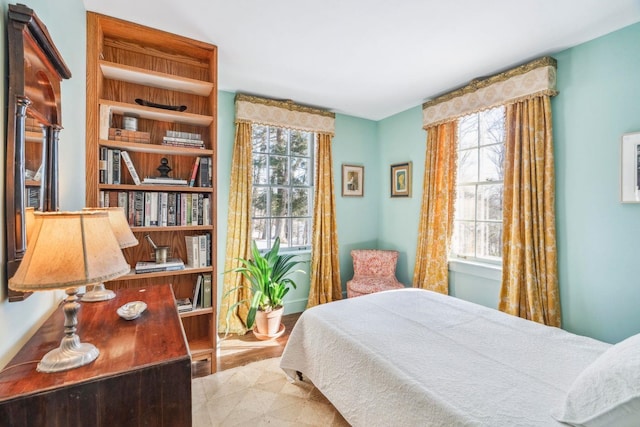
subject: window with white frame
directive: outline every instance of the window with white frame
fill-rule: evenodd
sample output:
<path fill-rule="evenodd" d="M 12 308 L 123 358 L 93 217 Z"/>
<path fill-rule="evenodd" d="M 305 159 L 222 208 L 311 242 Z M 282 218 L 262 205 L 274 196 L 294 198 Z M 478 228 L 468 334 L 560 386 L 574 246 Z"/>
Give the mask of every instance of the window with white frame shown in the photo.
<path fill-rule="evenodd" d="M 458 150 L 454 228 L 452 239 L 451 257 L 491 263 L 501 263 L 502 253 L 503 186 L 505 147 L 505 110 L 503 106 L 458 118 Z"/>
<path fill-rule="evenodd" d="M 314 173 L 313 169 L 314 133 L 278 127 L 253 124 L 252 129 L 253 184 L 252 201 L 252 215 L 251 234 L 259 249 L 270 249 L 278 236 L 282 250 L 296 250 L 309 249 L 311 245 L 311 232 L 312 226 Z"/>

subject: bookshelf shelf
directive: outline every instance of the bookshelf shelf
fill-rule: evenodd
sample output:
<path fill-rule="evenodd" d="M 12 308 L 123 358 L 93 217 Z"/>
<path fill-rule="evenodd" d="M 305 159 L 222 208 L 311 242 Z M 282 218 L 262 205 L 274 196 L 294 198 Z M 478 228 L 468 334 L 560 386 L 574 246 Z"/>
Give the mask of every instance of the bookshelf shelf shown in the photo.
<path fill-rule="evenodd" d="M 145 191 L 168 192 L 201 193 L 208 193 L 212 192 L 212 187 L 194 187 L 174 185 L 148 185 L 140 184 L 142 185 L 128 184 L 99 184 L 99 190 L 126 191 Z"/>
<path fill-rule="evenodd" d="M 213 154 L 213 150 L 193 148 L 168 146 L 169 145 L 152 144 L 107 140 L 100 140 L 99 142 L 101 146 L 135 152 L 153 154 L 168 155 L 191 156 L 209 156 Z"/>
<path fill-rule="evenodd" d="M 125 65 L 101 60 L 99 62 L 101 70 L 105 78 L 139 84 L 164 89 L 175 90 L 200 96 L 210 96 L 214 85 L 210 82 L 186 78 Z"/>
<path fill-rule="evenodd" d="M 136 274 L 134 268 L 126 275 L 122 276 L 117 280 L 139 280 L 153 278 L 163 278 L 169 276 L 173 276 L 190 275 L 196 273 L 209 273 L 212 271 L 212 267 L 193 268 L 185 266 L 185 269 L 181 270 L 174 270 L 159 272 L 144 273 L 140 273 Z"/>
<path fill-rule="evenodd" d="M 217 50 L 216 46 L 92 12 L 87 12 L 86 200 L 87 206 L 124 206 L 132 230 L 139 242 L 137 246 L 126 248 L 122 251 L 129 265 L 150 259 L 150 247 L 144 236 L 149 235 L 158 246 L 168 246 L 173 257 L 182 259 L 187 264 L 186 236 L 209 235 L 200 248 L 210 266 L 177 270 L 137 274 L 133 271 L 105 284 L 109 289 L 118 290 L 166 283 L 171 284 L 176 299 L 192 298 L 200 276 L 211 277 L 211 307 L 179 314 L 191 354 L 211 361 L 211 373 L 216 371 L 217 306 L 216 225 L 217 67 Z M 146 177 L 159 177 L 159 165 L 170 167 L 169 177 L 190 180 L 195 177 L 194 186 L 135 184 Z M 139 105 L 133 101 L 139 98 L 160 105 L 186 105 L 184 112 Z M 162 145 L 166 137 L 179 138 L 191 139 L 180 142 L 193 144 L 192 140 L 199 140 L 204 147 Z M 124 129 L 124 114 L 138 117 L 134 129 Z M 197 224 L 199 219 L 204 225 L 147 226 L 151 224 Z"/>
<path fill-rule="evenodd" d="M 108 115 L 110 113 L 123 115 L 125 113 L 138 116 L 140 118 L 171 123 L 185 124 L 205 127 L 210 125 L 213 120 L 213 116 L 202 115 L 184 112 L 167 110 L 122 102 L 103 100 L 100 100 L 100 106 L 106 108 L 104 114 Z"/>

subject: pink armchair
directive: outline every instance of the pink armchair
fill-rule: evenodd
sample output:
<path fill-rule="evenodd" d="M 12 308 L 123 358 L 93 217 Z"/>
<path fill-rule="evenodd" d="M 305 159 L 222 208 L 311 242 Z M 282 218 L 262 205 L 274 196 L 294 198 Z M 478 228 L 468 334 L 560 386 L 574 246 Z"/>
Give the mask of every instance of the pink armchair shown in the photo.
<path fill-rule="evenodd" d="M 396 279 L 395 273 L 399 252 L 390 250 L 352 250 L 351 255 L 353 259 L 354 271 L 354 276 L 351 280 L 347 281 L 347 297 L 349 298 L 363 295 L 385 290 L 398 289 L 406 287 Z"/>

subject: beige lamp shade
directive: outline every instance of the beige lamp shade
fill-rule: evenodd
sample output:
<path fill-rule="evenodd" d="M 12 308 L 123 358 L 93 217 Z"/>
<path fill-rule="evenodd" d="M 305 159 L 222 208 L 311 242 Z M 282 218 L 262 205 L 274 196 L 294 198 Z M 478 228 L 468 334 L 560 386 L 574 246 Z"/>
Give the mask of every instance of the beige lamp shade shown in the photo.
<path fill-rule="evenodd" d="M 30 240 L 30 237 L 31 233 L 33 230 L 33 228 L 35 220 L 34 208 L 32 207 L 26 207 L 25 210 L 25 219 L 26 237 L 27 246 Z"/>
<path fill-rule="evenodd" d="M 124 258 L 111 226 L 107 212 L 50 212 L 44 213 L 36 212 L 29 243 L 25 255 L 13 277 L 9 279 L 8 284 L 11 289 L 21 291 L 34 291 L 52 289 L 64 289 L 98 283 L 115 278 L 128 273 L 130 269 Z"/>
<path fill-rule="evenodd" d="M 121 249 L 134 246 L 138 244 L 138 241 L 132 232 L 125 215 L 124 209 L 121 207 L 109 207 L 107 208 L 83 208 L 83 211 L 107 212 L 114 233 Z"/>

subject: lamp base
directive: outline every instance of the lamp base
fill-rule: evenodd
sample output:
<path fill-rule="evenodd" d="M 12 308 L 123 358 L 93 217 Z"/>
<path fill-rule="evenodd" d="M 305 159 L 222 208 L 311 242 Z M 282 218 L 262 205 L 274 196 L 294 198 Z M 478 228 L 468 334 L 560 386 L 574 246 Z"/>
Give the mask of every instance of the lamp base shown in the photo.
<path fill-rule="evenodd" d="M 65 335 L 62 339 L 59 347 L 47 353 L 37 366 L 37 371 L 47 373 L 63 371 L 79 367 L 92 362 L 99 356 L 99 351 L 94 345 L 86 343 L 81 343 L 79 337 L 76 333 L 77 327 L 77 316 L 80 305 L 77 301 L 77 297 L 78 287 L 72 287 L 65 290 L 67 297 L 64 301 L 63 310 L 65 317 Z"/>
<path fill-rule="evenodd" d="M 97 302 L 102 301 L 109 300 L 115 297 L 115 292 L 111 290 L 105 288 L 104 284 L 100 283 L 99 285 L 94 285 L 91 290 L 89 290 L 82 296 L 81 300 L 84 302 Z"/>
<path fill-rule="evenodd" d="M 37 371 L 46 373 L 57 372 L 76 368 L 92 362 L 99 356 L 99 350 L 93 345 L 89 343 L 81 343 L 77 334 L 69 337 L 64 337 L 59 347 L 48 352 L 37 365 Z"/>

